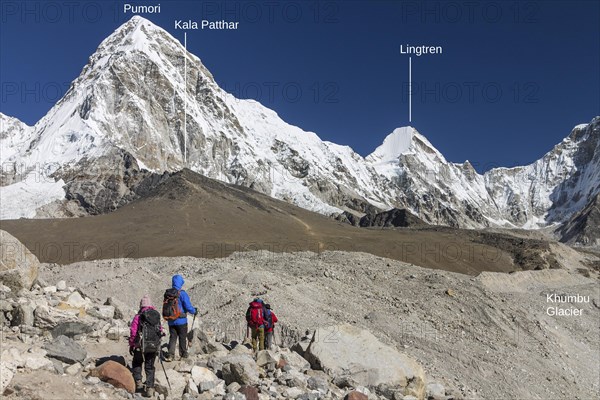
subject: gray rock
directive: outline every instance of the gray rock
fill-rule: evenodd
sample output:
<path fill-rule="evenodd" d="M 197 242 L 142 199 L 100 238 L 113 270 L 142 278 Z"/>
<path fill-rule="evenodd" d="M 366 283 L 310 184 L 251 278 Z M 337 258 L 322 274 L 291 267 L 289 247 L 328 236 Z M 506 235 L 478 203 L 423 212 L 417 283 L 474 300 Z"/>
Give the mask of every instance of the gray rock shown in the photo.
<path fill-rule="evenodd" d="M 183 395 L 184 392 L 187 385 L 187 381 L 183 374 L 181 374 L 173 369 L 168 369 L 163 373 L 157 373 L 160 371 L 156 371 L 155 380 L 155 388 L 157 392 L 163 395 L 167 396 L 171 399 L 180 399 Z M 165 372 L 168 378 L 168 383 L 165 376 Z M 169 382 L 171 386 L 171 390 L 169 390 Z"/>
<path fill-rule="evenodd" d="M 0 230 L 0 283 L 10 288 L 12 292 L 17 292 L 22 289 L 30 290 L 38 276 L 38 272 L 40 264 L 36 256 L 31 253 L 20 241 L 6 231 Z"/>
<path fill-rule="evenodd" d="M 321 376 L 312 376 L 308 379 L 307 384 L 308 388 L 314 390 L 318 391 L 320 394 L 324 395 L 328 393 L 329 389 L 329 383 L 328 381 L 325 377 Z"/>
<path fill-rule="evenodd" d="M 202 392 L 210 390 L 216 387 L 219 381 L 219 379 L 212 371 L 207 368 L 202 367 L 198 366 L 193 366 L 191 370 L 191 378 L 196 386 L 197 386 L 199 391 Z"/>
<path fill-rule="evenodd" d="M 13 378 L 14 374 L 12 370 L 13 369 L 8 368 L 3 361 L 0 361 L 0 394 L 4 392 L 5 388 L 9 385 Z"/>
<path fill-rule="evenodd" d="M 226 389 L 227 393 L 237 393 L 241 387 L 241 385 L 240 384 L 236 382 L 233 382 L 229 384 Z"/>
<path fill-rule="evenodd" d="M 382 343 L 370 332 L 348 324 L 317 329 L 315 336 L 305 355 L 307 359 L 315 369 L 321 369 L 334 378 L 342 376 L 349 376 L 363 386 L 374 387 L 381 385 L 392 387 L 396 386 L 404 389 L 406 394 L 413 394 L 420 398 L 425 395 L 425 378 L 423 369 L 412 359 L 393 348 Z"/>
<path fill-rule="evenodd" d="M 13 319 L 12 317 L 11 324 L 13 326 L 25 326 L 29 327 L 34 325 L 34 311 L 32 307 L 28 304 L 18 304 L 12 313 Z"/>
<path fill-rule="evenodd" d="M 69 364 L 83 363 L 87 355 L 87 351 L 76 342 L 66 336 L 59 336 L 51 342 L 46 344 L 44 348 L 47 352 L 48 357 L 54 358 Z"/>
<path fill-rule="evenodd" d="M 49 306 L 38 305 L 34 311 L 34 326 L 35 326 L 41 329 L 49 330 L 54 329 L 58 324 L 66 322 L 74 322 L 78 319 L 76 315 L 69 312 L 48 307 Z"/>
<path fill-rule="evenodd" d="M 445 390 L 444 386 L 441 384 L 436 382 L 432 382 L 427 384 L 426 389 L 426 398 L 429 400 L 444 400 L 446 399 Z"/>
<path fill-rule="evenodd" d="M 0 299 L 0 312 L 9 312 L 13 310 L 13 306 L 12 303 L 6 300 Z"/>
<path fill-rule="evenodd" d="M 241 355 L 237 355 L 224 364 L 223 367 L 222 374 L 226 384 L 236 382 L 242 385 L 256 385 L 260 382 L 259 375 L 259 371 L 258 367 L 254 361 L 250 356 Z"/>
<path fill-rule="evenodd" d="M 199 329 L 194 329 L 192 333 L 196 339 L 193 343 L 198 346 L 199 353 L 204 354 L 210 354 L 219 351 L 224 350 L 224 346 L 221 344 L 215 341 L 214 337 L 203 331 Z"/>
<path fill-rule="evenodd" d="M 87 310 L 87 313 L 92 316 L 101 319 L 108 320 L 112 320 L 115 315 L 115 307 L 110 305 L 96 305 Z"/>
<path fill-rule="evenodd" d="M 70 338 L 73 338 L 77 336 L 91 332 L 93 329 L 93 327 L 81 322 L 63 322 L 54 327 L 51 332 L 52 337 L 56 338 L 60 336 L 66 336 Z"/>

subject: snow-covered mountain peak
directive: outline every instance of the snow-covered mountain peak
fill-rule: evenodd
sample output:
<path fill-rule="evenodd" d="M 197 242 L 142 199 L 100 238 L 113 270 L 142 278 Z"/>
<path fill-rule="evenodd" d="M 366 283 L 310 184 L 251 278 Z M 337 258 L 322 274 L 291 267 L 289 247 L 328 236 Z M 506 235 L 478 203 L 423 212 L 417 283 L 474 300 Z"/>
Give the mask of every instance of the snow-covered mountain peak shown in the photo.
<path fill-rule="evenodd" d="M 394 129 L 394 131 L 385 138 L 382 144 L 373 151 L 367 158 L 369 160 L 373 162 L 385 163 L 389 162 L 396 161 L 400 155 L 409 151 L 412 145 L 413 137 L 416 133 L 416 130 L 412 127 L 408 126 Z"/>
<path fill-rule="evenodd" d="M 385 138 L 382 144 L 366 157 L 367 161 L 375 165 L 388 164 L 397 164 L 402 156 L 419 157 L 425 157 L 429 159 L 445 163 L 446 161 L 442 154 L 430 143 L 428 139 L 411 126 L 397 128 Z"/>

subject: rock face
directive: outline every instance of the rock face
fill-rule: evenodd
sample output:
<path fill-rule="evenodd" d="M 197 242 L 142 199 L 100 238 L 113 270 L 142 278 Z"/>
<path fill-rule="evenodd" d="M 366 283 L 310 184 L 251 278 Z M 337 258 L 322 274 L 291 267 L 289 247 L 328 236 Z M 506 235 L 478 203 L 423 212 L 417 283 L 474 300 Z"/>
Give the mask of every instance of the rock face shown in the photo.
<path fill-rule="evenodd" d="M 395 349 L 380 342 L 374 335 L 369 332 L 350 325 L 339 325 L 330 327 L 317 329 L 314 338 L 307 350 L 305 356 L 314 368 L 321 369 L 334 377 L 349 376 L 359 384 L 367 387 L 376 388 L 381 386 L 401 388 L 406 395 L 410 394 L 420 398 L 424 395 L 425 382 L 424 371 L 416 362 Z"/>
<path fill-rule="evenodd" d="M 406 209 L 428 223 L 465 227 L 485 227 L 491 225 L 532 228 L 567 220 L 570 215 L 582 209 L 599 190 L 600 151 L 598 151 L 600 118 L 595 118 L 590 124 L 575 128 L 569 137 L 532 165 L 514 168 L 496 168 L 483 175 L 478 174 L 469 162 L 458 164 L 450 162 L 423 136 L 410 126 L 394 130 L 373 153 L 364 158 L 350 148 L 321 140 L 317 135 L 286 123 L 273 111 L 254 101 L 239 100 L 219 87 L 211 74 L 196 56 L 184 52 L 182 44 L 164 30 L 136 15 L 102 42 L 70 89 L 49 113 L 32 128 L 1 114 L 3 147 L 1 157 L 3 206 L 1 219 L 47 216 L 54 211 L 66 215 L 107 213 L 131 201 L 160 179 L 164 171 L 175 172 L 186 167 L 211 178 L 244 186 L 326 215 L 337 214 L 350 210 L 359 214 L 396 208 Z M 32 187 L 38 173 L 20 165 L 46 164 L 42 183 L 24 194 L 24 186 Z M 182 104 L 188 102 L 185 139 Z M 183 70 L 182 55 L 187 58 L 188 70 Z"/>
<path fill-rule="evenodd" d="M 90 376 L 99 378 L 101 381 L 109 383 L 117 388 L 122 388 L 126 390 L 130 393 L 135 393 L 135 382 L 131 372 L 126 367 L 115 361 L 110 360 L 105 362 L 90 372 Z"/>
<path fill-rule="evenodd" d="M 375 214 L 368 213 L 360 219 L 359 226 L 364 227 L 405 227 L 426 225 L 424 221 L 414 215 L 405 209 L 395 209 L 397 208 Z"/>
<path fill-rule="evenodd" d="M 0 282 L 16 292 L 22 289 L 30 289 L 38 276 L 39 262 L 37 258 L 17 239 L 7 232 L 0 230 Z"/>
<path fill-rule="evenodd" d="M 54 358 L 69 364 L 82 363 L 87 356 L 87 352 L 80 344 L 65 336 L 59 336 L 51 342 L 45 345 L 44 348 L 47 352 L 47 356 Z"/>
<path fill-rule="evenodd" d="M 600 194 L 597 194 L 583 210 L 575 214 L 569 221 L 555 231 L 560 237 L 560 241 L 566 243 L 579 245 L 600 247 Z"/>

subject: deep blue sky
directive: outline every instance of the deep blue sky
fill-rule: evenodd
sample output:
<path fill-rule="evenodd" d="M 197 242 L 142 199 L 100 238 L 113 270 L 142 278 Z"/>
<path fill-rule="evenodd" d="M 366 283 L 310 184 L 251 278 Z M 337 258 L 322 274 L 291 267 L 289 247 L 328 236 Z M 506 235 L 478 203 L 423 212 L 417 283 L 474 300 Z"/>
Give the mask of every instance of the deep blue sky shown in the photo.
<path fill-rule="evenodd" d="M 161 15 L 143 15 L 183 40 L 183 32 L 173 29 L 173 19 L 224 19 L 241 22 L 239 31 L 195 31 L 188 33 L 188 49 L 200 57 L 221 86 L 240 97 L 252 97 L 278 112 L 287 122 L 318 133 L 322 139 L 350 146 L 367 156 L 395 127 L 409 125 L 407 96 L 408 58 L 399 51 L 400 45 L 443 45 L 443 55 L 413 56 L 413 125 L 451 161 L 461 162 L 468 159 L 481 171 L 494 166 L 510 166 L 533 162 L 566 136 L 574 125 L 586 122 L 600 113 L 600 2 L 592 1 L 483 1 L 473 8 L 473 1 L 300 1 L 280 2 L 244 1 L 163 1 L 130 3 L 135 4 L 161 4 Z M 1 1 L 0 76 L 2 84 L 0 111 L 32 124 L 44 115 L 77 76 L 100 42 L 132 15 L 121 14 L 122 1 Z M 424 84 L 429 93 L 423 97 L 420 91 Z"/>

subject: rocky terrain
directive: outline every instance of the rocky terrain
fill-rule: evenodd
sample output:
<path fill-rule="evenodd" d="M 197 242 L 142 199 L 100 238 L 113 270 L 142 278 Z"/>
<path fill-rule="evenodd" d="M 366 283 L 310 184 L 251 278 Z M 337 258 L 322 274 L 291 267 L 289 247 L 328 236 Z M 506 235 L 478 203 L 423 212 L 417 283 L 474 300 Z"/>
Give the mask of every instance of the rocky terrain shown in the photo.
<path fill-rule="evenodd" d="M 297 399 L 552 399 L 593 399 L 599 394 L 600 309 L 599 274 L 588 266 L 599 258 L 564 247 L 556 249 L 558 269 L 517 272 L 510 274 L 487 272 L 474 276 L 431 270 L 367 254 L 338 252 L 277 254 L 266 251 L 233 254 L 224 259 L 201 259 L 189 257 L 99 260 L 68 265 L 38 264 L 33 256 L 13 238 L 3 232 L 0 300 L 2 329 L 1 387 L 7 399 L 136 398 L 130 391 L 132 380 L 119 363 L 130 364 L 125 337 L 139 299 L 147 292 L 157 302 L 174 273 L 184 274 L 191 299 L 200 310 L 191 358 L 164 364 L 172 386 L 170 390 L 158 363 L 158 394 L 159 398 L 242 399 L 292 398 Z M 244 344 L 244 312 L 250 299 L 259 295 L 272 304 L 280 322 L 275 333 L 276 349 L 254 355 Z M 588 301 L 548 302 L 548 294 L 580 296 Z M 581 309 L 581 316 L 548 315 L 556 309 Z"/>
<path fill-rule="evenodd" d="M 600 190 L 600 117 L 575 127 L 565 139 L 532 164 L 513 168 L 495 168 L 481 175 L 467 162 L 451 163 L 425 137 L 412 127 L 395 128 L 371 154 L 363 157 L 348 147 L 321 140 L 316 134 L 288 124 L 273 111 L 254 101 L 237 99 L 222 89 L 198 57 L 188 52 L 170 33 L 136 15 L 103 41 L 63 98 L 32 128 L 16 119 L 0 114 L 1 162 L 0 181 L 1 219 L 45 217 L 67 217 L 111 212 L 139 197 L 139 190 L 162 176 L 165 171 L 174 172 L 187 168 L 214 179 L 247 187 L 276 198 L 328 216 L 347 212 L 359 218 L 366 214 L 402 208 L 429 224 L 466 228 L 500 227 L 534 229 L 563 224 L 587 206 Z"/>

